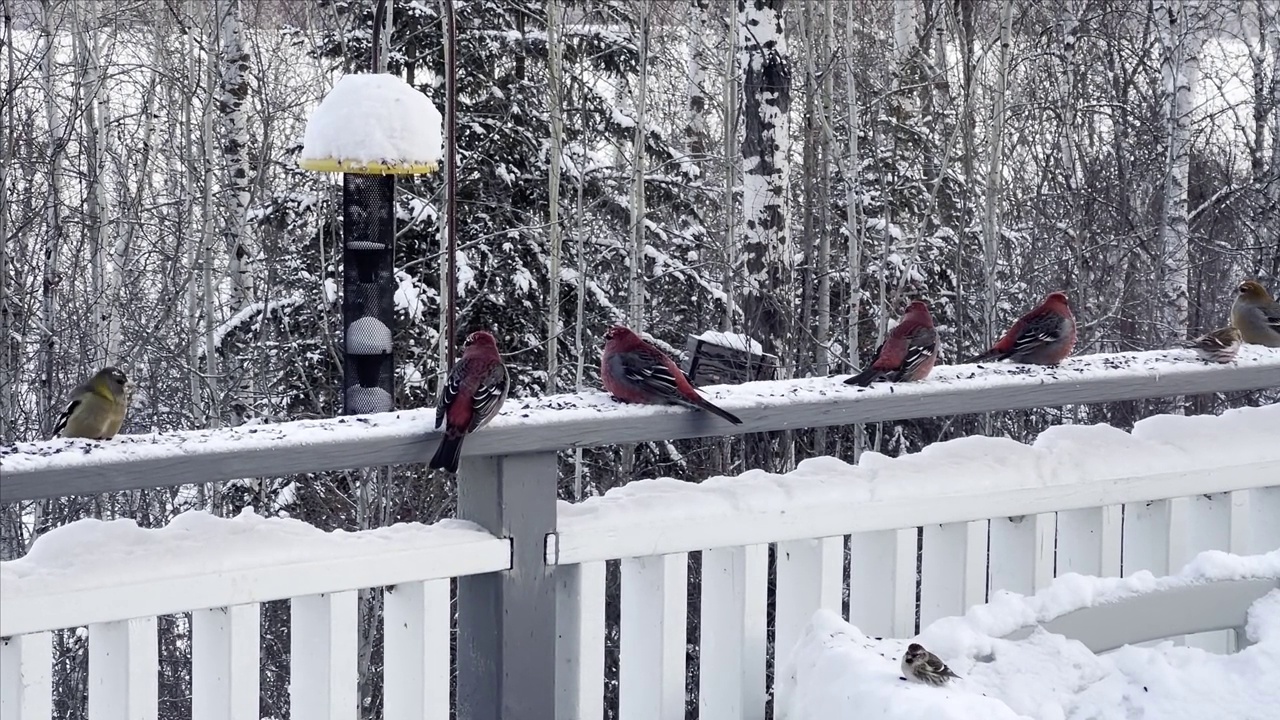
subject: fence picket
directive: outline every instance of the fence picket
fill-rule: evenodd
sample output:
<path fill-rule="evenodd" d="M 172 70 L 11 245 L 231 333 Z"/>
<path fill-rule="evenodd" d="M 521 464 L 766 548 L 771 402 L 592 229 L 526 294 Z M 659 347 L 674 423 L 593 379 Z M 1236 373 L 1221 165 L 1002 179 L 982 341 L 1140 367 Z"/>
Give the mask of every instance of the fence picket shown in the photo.
<path fill-rule="evenodd" d="M 1057 533 L 1056 576 L 1072 573 L 1102 576 L 1116 576 L 1120 572 L 1123 508 L 1119 505 L 1108 505 L 1100 507 L 1057 512 Z"/>
<path fill-rule="evenodd" d="M 715 668 L 715 672 L 700 672 L 699 711 L 701 720 L 733 719 L 763 720 L 765 713 L 765 693 L 767 561 L 768 548 L 765 544 L 703 551 L 702 557 L 701 613 L 699 662 L 701 667 Z"/>
<path fill-rule="evenodd" d="M 921 564 L 920 623 L 921 628 L 942 617 L 961 615 L 972 605 L 981 603 L 985 600 L 988 541 L 988 521 L 972 521 L 924 526 Z"/>
<path fill-rule="evenodd" d="M 850 536 L 849 581 L 849 621 L 870 636 L 907 638 L 915 635 L 916 583 L 916 564 L 918 544 L 916 527 L 906 529 L 857 533 Z"/>
<path fill-rule="evenodd" d="M 89 625 L 89 674 L 88 720 L 154 720 L 158 713 L 158 646 L 156 618 L 150 617 Z"/>
<path fill-rule="evenodd" d="M 448 720 L 450 709 L 450 678 L 451 674 L 450 643 L 451 596 L 449 579 L 401 583 L 387 589 L 383 597 L 384 656 L 383 671 L 385 720 Z"/>
<path fill-rule="evenodd" d="M 290 691 L 291 716 L 311 720 L 354 720 L 357 716 L 357 591 L 342 592 L 297 597 L 291 600 L 291 668 Z"/>
<path fill-rule="evenodd" d="M 776 545 L 776 577 L 774 650 L 776 667 L 784 663 L 802 635 L 814 612 L 823 608 L 840 613 L 842 604 L 844 549 L 843 536 L 781 542 Z M 774 707 L 786 707 L 786 688 L 779 686 L 775 688 Z"/>
<path fill-rule="evenodd" d="M 683 720 L 685 713 L 685 674 L 687 615 L 687 553 L 677 553 L 669 555 L 621 559 L 621 622 L 619 720 Z"/>
<path fill-rule="evenodd" d="M 192 720 L 238 720 L 249 717 L 256 717 L 259 711 L 260 657 L 260 605 L 253 604 L 192 611 Z"/>
<path fill-rule="evenodd" d="M 0 638 L 0 716 L 6 720 L 49 720 L 52 716 L 52 663 L 51 632 L 43 632 L 4 638 Z"/>
<path fill-rule="evenodd" d="M 995 518 L 990 521 L 990 548 L 987 589 L 988 595 L 998 589 L 1029 595 L 1048 585 L 1054 574 L 1056 516 L 1051 512 L 1007 518 Z"/>
<path fill-rule="evenodd" d="M 604 718 L 604 704 L 605 590 L 606 562 L 599 561 L 556 567 L 555 574 L 557 585 L 557 622 L 556 676 L 557 688 L 556 717 L 560 720 L 575 720 L 579 718 Z"/>

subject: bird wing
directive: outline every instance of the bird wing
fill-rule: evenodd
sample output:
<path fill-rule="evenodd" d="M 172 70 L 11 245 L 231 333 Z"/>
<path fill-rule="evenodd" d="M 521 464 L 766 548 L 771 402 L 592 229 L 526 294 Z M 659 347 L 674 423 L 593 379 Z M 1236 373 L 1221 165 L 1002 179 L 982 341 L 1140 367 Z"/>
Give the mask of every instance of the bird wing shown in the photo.
<path fill-rule="evenodd" d="M 1262 308 L 1261 308 L 1265 324 L 1274 331 L 1280 332 L 1280 302 L 1274 302 Z"/>
<path fill-rule="evenodd" d="M 473 431 L 486 423 L 495 416 L 505 400 L 509 385 L 509 377 L 504 365 L 499 363 L 494 365 L 473 390 L 471 399 L 472 411 L 470 426 L 468 432 Z"/>
<path fill-rule="evenodd" d="M 682 401 L 678 380 L 663 358 L 648 352 L 632 352 L 617 355 L 623 376 L 628 382 L 641 387 L 661 397 L 675 401 Z"/>
<path fill-rule="evenodd" d="M 899 379 L 912 377 L 922 364 L 934 357 L 937 347 L 936 333 L 931 330 L 925 332 L 917 332 L 907 344 L 906 351 L 900 363 L 897 373 Z"/>
<path fill-rule="evenodd" d="M 892 371 L 900 369 L 909 353 L 909 338 L 896 333 L 890 333 L 881 344 L 871 366 L 879 370 Z"/>
<path fill-rule="evenodd" d="M 938 657 L 931 653 L 926 656 L 925 663 L 929 671 L 934 674 L 945 677 L 957 677 L 953 671 Z"/>
<path fill-rule="evenodd" d="M 75 411 L 84 401 L 78 397 L 70 401 L 59 417 L 52 434 L 53 437 L 58 437 L 65 429 L 71 417 Z"/>
<path fill-rule="evenodd" d="M 1011 346 L 1005 351 L 1014 354 L 1033 349 L 1060 340 L 1063 336 L 1063 324 L 1060 317 L 1051 313 L 1041 313 L 1025 319 L 1018 330 Z"/>
<path fill-rule="evenodd" d="M 455 363 L 450 372 L 442 389 L 437 408 L 435 428 L 440 428 L 444 422 L 449 409 L 457 399 L 462 390 L 463 384 L 467 375 L 469 365 L 469 361 L 464 358 Z"/>

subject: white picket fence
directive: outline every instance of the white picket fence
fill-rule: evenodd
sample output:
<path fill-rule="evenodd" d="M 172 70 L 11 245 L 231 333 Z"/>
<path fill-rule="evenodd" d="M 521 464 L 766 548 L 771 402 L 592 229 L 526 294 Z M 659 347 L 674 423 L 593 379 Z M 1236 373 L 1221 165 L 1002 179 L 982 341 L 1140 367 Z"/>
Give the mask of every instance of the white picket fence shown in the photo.
<path fill-rule="evenodd" d="M 829 458 L 785 476 L 746 475 L 697 485 L 661 481 L 573 508 L 561 504 L 557 530 L 545 537 L 546 569 L 556 586 L 555 705 L 559 719 L 604 717 L 606 562 L 621 562 L 619 718 L 641 720 L 685 717 L 688 553 L 701 551 L 700 718 L 761 718 L 765 717 L 768 554 L 776 548 L 775 644 L 782 660 L 818 607 L 841 611 L 847 594 L 850 620 L 869 634 L 909 638 L 922 625 L 982 602 L 996 589 L 1031 592 L 1066 572 L 1119 576 L 1143 569 L 1165 574 L 1206 548 L 1248 554 L 1280 548 L 1280 443 L 1273 442 L 1277 407 L 1243 411 L 1258 414 L 1252 432 L 1239 422 L 1215 434 L 1207 417 L 1199 445 L 1223 451 L 1178 453 L 1170 444 L 1137 441 L 1118 468 L 1088 457 L 1090 428 L 1058 428 L 1058 437 L 1079 430 L 1078 441 L 1031 447 L 987 439 L 990 452 L 925 455 L 878 463 L 886 472 L 842 470 Z M 385 719 L 449 718 L 451 578 L 510 569 L 514 543 L 544 538 L 499 538 L 473 528 L 391 555 L 375 551 L 307 564 L 287 563 L 240 570 L 174 566 L 141 583 L 85 590 L 44 577 L 36 582 L 9 574 L 0 588 L 0 715 L 6 720 L 51 718 L 51 631 L 88 625 L 89 715 L 95 720 L 157 717 L 157 615 L 192 612 L 192 707 L 195 720 L 241 720 L 258 716 L 260 602 L 291 600 L 291 718 L 311 720 L 357 718 L 357 589 L 384 589 Z M 1265 450 L 1248 454 L 1232 450 L 1258 445 Z M 116 560 L 128 575 L 129 555 Z"/>

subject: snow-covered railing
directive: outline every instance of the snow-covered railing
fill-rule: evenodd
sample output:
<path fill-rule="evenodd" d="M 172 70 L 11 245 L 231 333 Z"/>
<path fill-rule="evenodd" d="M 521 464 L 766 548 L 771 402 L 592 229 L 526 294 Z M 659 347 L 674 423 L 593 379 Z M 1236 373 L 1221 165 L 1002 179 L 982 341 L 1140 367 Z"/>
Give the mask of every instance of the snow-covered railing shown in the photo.
<path fill-rule="evenodd" d="M 1198 361 L 1190 349 L 1078 356 L 1055 368 L 1014 365 L 962 365 L 937 367 L 926 382 L 861 389 L 843 385 L 840 377 L 758 382 L 706 388 L 715 402 L 743 419 L 743 425 L 728 425 L 704 414 L 678 408 L 623 405 L 596 391 L 508 401 L 501 415 L 465 444 L 464 455 L 487 456 L 549 452 L 581 447 L 839 425 L 1006 410 L 1272 388 L 1280 388 L 1280 351 L 1246 344 L 1233 365 L 1211 365 Z M 256 477 L 384 465 L 425 463 L 435 449 L 434 409 L 424 409 L 211 430 L 121 436 L 106 444 L 73 439 L 0 446 L 0 502 Z"/>
<path fill-rule="evenodd" d="M 184 513 L 160 530 L 139 529 L 132 521 L 81 520 L 42 537 L 24 559 L 0 564 L 0 668 L 0 714 L 7 720 L 51 718 L 51 630 L 87 626 L 89 651 L 89 712 L 91 718 L 155 718 L 157 710 L 157 615 L 191 612 L 192 704 L 196 718 L 239 720 L 259 717 L 260 602 L 291 600 L 290 699 L 292 718 L 350 718 L 357 708 L 357 590 L 384 586 L 384 702 L 388 718 L 448 718 L 450 691 L 451 578 L 509 569 L 512 541 L 494 537 L 471 523 L 449 520 L 433 526 L 406 524 L 355 533 L 326 533 L 296 520 L 262 518 L 249 511 L 234 519 L 215 518 L 201 512 Z"/>
<path fill-rule="evenodd" d="M 84 521 L 50 532 L 25 559 L 0 565 L 0 635 L 5 635 L 0 693 L 6 719 L 49 718 L 50 629 L 89 625 L 89 694 L 95 717 L 155 717 L 156 615 L 192 610 L 193 702 L 202 718 L 239 718 L 256 716 L 259 602 L 292 599 L 291 717 L 356 718 L 356 589 L 384 587 L 386 718 L 449 718 L 449 577 L 458 576 L 458 718 L 601 718 L 604 711 L 606 562 L 620 562 L 619 718 L 683 718 L 686 699 L 688 553 L 701 551 L 700 718 L 764 718 L 766 695 L 768 553 L 776 553 L 774 652 L 781 659 L 801 638 L 815 610 L 846 614 L 865 633 L 905 639 L 935 619 L 954 616 L 1007 590 L 1030 593 L 1071 572 L 1113 577 L 1143 570 L 1165 575 L 1204 549 L 1257 554 L 1280 546 L 1280 443 L 1274 442 L 1280 405 L 1230 410 L 1222 416 L 1159 416 L 1140 421 L 1131 433 L 1104 426 L 1059 426 L 1046 431 L 1030 446 L 1005 439 L 973 437 L 939 443 L 896 460 L 868 452 L 855 467 L 830 457 L 810 460 L 784 476 L 756 471 L 694 484 L 668 479 L 638 481 L 581 504 L 547 505 L 538 480 L 555 467 L 550 453 L 469 462 L 468 472 L 491 483 L 460 482 L 460 507 L 469 508 L 494 534 L 460 521 L 327 535 L 295 521 L 242 516 L 227 521 L 189 512 L 161 530 L 138 530 L 130 521 Z M 791 685 L 775 686 L 774 707 L 786 707 Z M 1170 617 L 1171 635 L 1194 626 Z M 496 502 L 489 486 L 498 486 L 507 502 Z"/>

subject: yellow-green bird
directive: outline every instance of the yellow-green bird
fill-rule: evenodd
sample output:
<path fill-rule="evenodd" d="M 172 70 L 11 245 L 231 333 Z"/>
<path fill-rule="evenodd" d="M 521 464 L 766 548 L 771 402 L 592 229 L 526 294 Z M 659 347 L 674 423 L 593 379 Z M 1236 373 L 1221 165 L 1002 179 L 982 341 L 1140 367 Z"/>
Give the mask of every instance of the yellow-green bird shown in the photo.
<path fill-rule="evenodd" d="M 119 431 L 127 412 L 129 380 L 121 370 L 112 365 L 102 369 L 72 392 L 68 405 L 61 415 L 54 430 L 54 437 L 99 439 L 110 439 Z"/>

